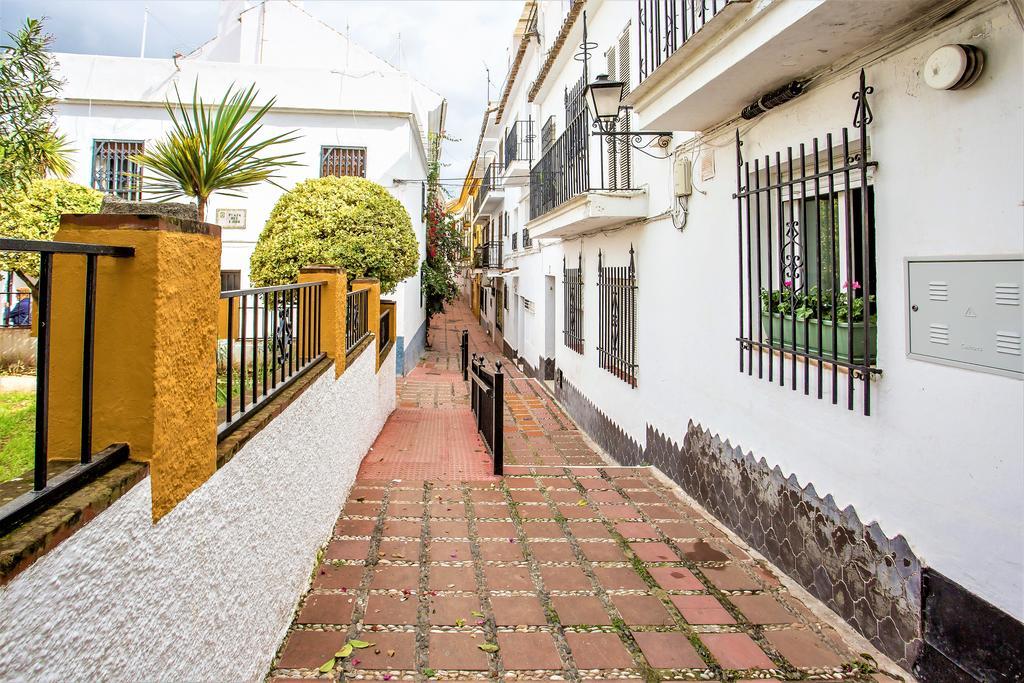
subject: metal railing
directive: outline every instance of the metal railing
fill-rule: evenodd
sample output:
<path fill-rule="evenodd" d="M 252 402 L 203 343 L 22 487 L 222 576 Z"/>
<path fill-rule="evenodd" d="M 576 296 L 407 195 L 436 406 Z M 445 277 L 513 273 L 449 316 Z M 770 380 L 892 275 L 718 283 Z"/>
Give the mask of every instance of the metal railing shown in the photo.
<path fill-rule="evenodd" d="M 502 264 L 503 246 L 501 240 L 496 240 L 477 247 L 474 254 L 474 267 L 481 268 L 500 268 Z"/>
<path fill-rule="evenodd" d="M 605 267 L 602 250 L 598 255 L 599 329 L 598 350 L 599 366 L 632 386 L 637 387 L 637 327 L 636 323 L 637 301 L 637 283 L 633 250 L 631 246 L 628 266 Z"/>
<path fill-rule="evenodd" d="M 72 493 L 128 458 L 129 446 L 125 443 L 113 443 L 97 453 L 92 452 L 93 401 L 97 271 L 99 256 L 129 258 L 134 256 L 134 247 L 8 239 L 0 239 L 0 252 L 25 252 L 38 254 L 40 266 L 37 288 L 37 357 L 33 489 L 0 507 L 0 534 L 5 533 L 26 519 Z M 82 356 L 81 429 L 78 462 L 52 478 L 48 477 L 48 439 L 52 285 L 55 254 L 81 255 L 86 258 L 84 285 L 84 322 Z"/>
<path fill-rule="evenodd" d="M 511 236 L 511 247 L 512 251 L 518 251 L 518 232 L 513 232 Z"/>
<path fill-rule="evenodd" d="M 507 169 L 514 161 L 527 161 L 531 166 L 533 159 L 533 145 L 534 139 L 532 118 L 515 121 L 506 135 L 504 149 L 504 165 Z"/>
<path fill-rule="evenodd" d="M 389 351 L 394 341 L 391 335 L 391 325 L 393 310 L 390 306 L 386 306 L 382 305 L 378 328 L 378 354 L 380 358 L 384 358 Z"/>
<path fill-rule="evenodd" d="M 502 166 L 496 161 L 492 161 L 486 168 L 478 195 L 478 206 L 482 206 L 487 195 L 492 189 L 496 189 L 500 181 L 500 177 L 502 170 Z"/>
<path fill-rule="evenodd" d="M 528 228 L 523 228 L 522 233 L 522 245 L 524 249 L 532 248 L 532 239 L 529 232 Z"/>
<path fill-rule="evenodd" d="M 733 0 L 638 0 L 638 14 L 639 50 L 638 61 L 640 82 L 645 79 L 709 21 Z"/>
<path fill-rule="evenodd" d="M 579 195 L 592 190 L 634 190 L 630 163 L 623 164 L 616 157 L 617 152 L 608 144 L 613 138 L 609 136 L 591 135 L 589 112 L 585 108 L 569 121 L 566 129 L 543 155 L 530 172 L 530 218 L 534 220 Z"/>
<path fill-rule="evenodd" d="M 493 473 L 500 476 L 503 472 L 503 416 L 504 394 L 504 375 L 500 361 L 495 362 L 495 369 L 491 371 L 486 370 L 486 360 L 473 354 L 469 367 L 471 406 L 477 421 L 477 428 L 493 457 Z"/>
<path fill-rule="evenodd" d="M 220 299 L 226 302 L 226 330 L 224 347 L 218 349 L 217 370 L 217 398 L 219 409 L 218 441 L 224 439 L 256 413 L 272 398 L 290 385 L 326 355 L 321 346 L 321 306 L 324 281 L 221 292 Z"/>
<path fill-rule="evenodd" d="M 369 309 L 369 289 L 354 290 L 347 293 L 346 336 L 346 354 L 350 355 L 371 332 L 368 325 Z"/>

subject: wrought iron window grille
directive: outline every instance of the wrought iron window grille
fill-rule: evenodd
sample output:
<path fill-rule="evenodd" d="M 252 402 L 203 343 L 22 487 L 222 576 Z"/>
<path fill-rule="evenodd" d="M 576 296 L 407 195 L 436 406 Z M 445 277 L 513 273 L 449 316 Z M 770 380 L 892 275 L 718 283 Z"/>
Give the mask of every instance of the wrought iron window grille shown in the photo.
<path fill-rule="evenodd" d="M 143 168 L 130 159 L 135 155 L 144 154 L 144 140 L 93 140 L 92 188 L 131 201 L 138 201 L 142 200 Z"/>
<path fill-rule="evenodd" d="M 580 252 L 576 268 L 567 268 L 565 257 L 563 255 L 563 341 L 565 346 L 578 353 L 583 354 L 584 350 L 583 303 L 583 280 L 582 255 Z"/>
<path fill-rule="evenodd" d="M 840 368 L 846 368 L 846 406 L 854 410 L 856 384 L 861 385 L 863 415 L 871 415 L 871 376 L 882 373 L 876 364 L 874 221 L 874 191 L 871 175 L 878 162 L 869 159 L 868 125 L 874 120 L 867 98 L 873 91 L 862 69 L 858 89 L 852 96 L 855 106 L 853 125 L 859 136 L 851 144 L 849 129 L 843 126 L 838 144 L 826 133 L 823 150 L 816 136 L 808 149 L 804 143 L 769 156 L 746 161 L 742 154 L 743 141 L 736 130 L 737 190 L 739 317 L 739 371 L 765 379 L 785 387 L 788 374 L 791 391 L 802 385 L 804 395 L 810 395 L 813 386 L 819 400 L 829 394 L 834 405 L 841 398 Z M 826 391 L 826 376 L 830 377 L 831 390 Z M 812 383 L 812 365 L 817 376 Z"/>
<path fill-rule="evenodd" d="M 631 245 L 629 265 L 616 267 L 603 266 L 603 252 L 599 252 L 598 270 L 599 312 L 599 339 L 598 348 L 599 366 L 633 387 L 637 387 L 636 322 L 636 295 L 637 289 L 634 251 Z"/>
<path fill-rule="evenodd" d="M 321 166 L 320 173 L 321 177 L 332 176 L 341 177 L 345 176 L 366 177 L 366 163 L 367 153 L 364 147 L 321 146 Z"/>

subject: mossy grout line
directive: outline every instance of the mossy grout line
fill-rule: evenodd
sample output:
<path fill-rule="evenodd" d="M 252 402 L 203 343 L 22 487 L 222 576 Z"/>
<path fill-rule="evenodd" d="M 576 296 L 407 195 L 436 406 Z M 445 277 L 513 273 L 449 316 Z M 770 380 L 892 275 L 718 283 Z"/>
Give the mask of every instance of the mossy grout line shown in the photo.
<path fill-rule="evenodd" d="M 464 503 L 466 520 L 474 572 L 477 588 L 477 594 L 480 604 L 480 611 L 485 615 L 483 627 L 486 635 L 486 642 L 497 644 L 497 625 L 486 584 L 483 561 L 479 545 L 479 538 L 476 525 L 475 505 L 472 499 L 471 490 L 467 484 L 462 483 L 461 487 Z M 500 650 L 488 656 L 488 673 L 497 680 L 503 679 L 505 673 Z"/>
<path fill-rule="evenodd" d="M 422 493 L 423 515 L 418 562 L 420 571 L 418 586 L 418 600 L 414 655 L 413 661 L 417 678 L 427 679 L 420 673 L 429 666 L 429 598 L 428 594 L 429 576 L 430 518 L 430 510 L 432 490 L 432 483 L 424 480 Z"/>

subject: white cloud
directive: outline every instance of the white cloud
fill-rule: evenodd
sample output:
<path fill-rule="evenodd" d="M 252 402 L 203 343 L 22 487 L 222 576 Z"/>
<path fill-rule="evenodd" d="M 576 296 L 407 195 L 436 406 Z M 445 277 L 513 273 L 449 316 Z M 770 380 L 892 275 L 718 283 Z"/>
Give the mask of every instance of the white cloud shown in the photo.
<path fill-rule="evenodd" d="M 460 141 L 445 144 L 446 177 L 461 177 L 466 171 L 476 143 L 487 96 L 484 63 L 491 68 L 491 98 L 495 96 L 506 74 L 512 33 L 523 6 L 523 0 L 436 1 L 420 0 L 305 0 L 305 9 L 340 31 L 349 30 L 353 39 L 387 60 L 402 67 L 448 100 L 448 133 Z M 151 8 L 146 54 L 152 57 L 168 57 L 177 51 L 186 52 L 214 35 L 218 3 L 214 0 L 153 0 L 134 2 L 111 0 L 0 0 L 0 31 L 13 31 L 29 16 L 48 16 L 47 28 L 56 38 L 55 48 L 60 51 L 138 56 L 144 6 Z"/>

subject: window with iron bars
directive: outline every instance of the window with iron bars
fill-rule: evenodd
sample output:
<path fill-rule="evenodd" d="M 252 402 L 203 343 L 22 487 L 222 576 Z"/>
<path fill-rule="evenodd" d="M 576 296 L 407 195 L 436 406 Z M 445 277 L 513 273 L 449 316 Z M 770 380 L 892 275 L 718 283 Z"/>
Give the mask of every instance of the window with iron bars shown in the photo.
<path fill-rule="evenodd" d="M 580 354 L 584 353 L 583 318 L 583 295 L 582 254 L 579 254 L 576 268 L 567 268 L 565 259 L 563 256 L 563 338 L 565 346 Z"/>
<path fill-rule="evenodd" d="M 140 201 L 142 197 L 142 167 L 130 160 L 132 156 L 142 154 L 144 150 L 144 141 L 136 140 L 93 140 L 92 187 L 107 194 L 111 194 L 130 201 Z"/>
<path fill-rule="evenodd" d="M 870 415 L 871 393 L 870 375 L 879 373 L 876 362 L 874 193 L 872 174 L 877 162 L 869 160 L 868 127 L 873 117 L 866 98 L 872 92 L 862 71 L 859 90 L 852 96 L 856 103 L 853 126 L 858 136 L 851 142 L 849 129 L 844 127 L 836 141 L 831 134 L 762 158 L 744 159 L 738 130 L 736 136 L 738 173 L 737 198 L 739 254 L 739 370 L 796 390 L 838 403 L 845 393 L 847 409 L 854 410 L 856 385 L 860 384 L 863 413 Z"/>
<path fill-rule="evenodd" d="M 556 137 L 556 122 L 554 116 L 549 116 L 542 128 L 541 139 L 542 153 L 546 151 L 554 144 Z"/>
<path fill-rule="evenodd" d="M 606 267 L 603 263 L 603 253 L 599 252 L 598 274 L 599 310 L 599 335 L 598 346 L 599 366 L 632 386 L 637 387 L 636 336 L 636 276 L 633 246 L 631 246 L 628 266 Z"/>
<path fill-rule="evenodd" d="M 321 166 L 320 173 L 321 177 L 332 176 L 347 176 L 366 177 L 366 149 L 361 147 L 325 146 L 321 146 Z"/>

